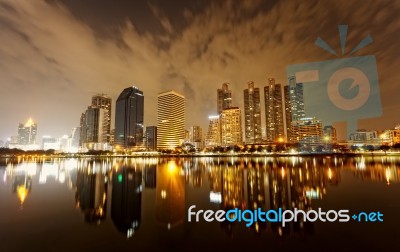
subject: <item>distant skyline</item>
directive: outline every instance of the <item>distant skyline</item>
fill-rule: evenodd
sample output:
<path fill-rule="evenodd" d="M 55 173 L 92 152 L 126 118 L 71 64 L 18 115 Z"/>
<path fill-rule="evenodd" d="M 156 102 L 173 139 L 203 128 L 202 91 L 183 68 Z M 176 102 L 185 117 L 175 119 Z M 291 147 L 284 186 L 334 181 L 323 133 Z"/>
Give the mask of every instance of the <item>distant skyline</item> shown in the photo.
<path fill-rule="evenodd" d="M 173 89 L 185 96 L 186 104 L 186 128 L 192 125 L 200 125 L 205 133 L 209 122 L 208 117 L 217 113 L 217 90 L 224 83 L 229 83 L 232 91 L 232 106 L 237 106 L 243 111 L 243 91 L 251 80 L 256 88 L 263 89 L 268 83 L 268 78 L 275 78 L 277 83 L 287 86 L 286 65 L 334 59 L 349 56 L 348 50 L 355 47 L 366 35 L 371 34 L 374 42 L 351 56 L 376 55 L 383 110 L 383 117 L 359 121 L 358 128 L 377 129 L 393 128 L 400 123 L 398 93 L 400 54 L 399 46 L 400 36 L 400 1 L 264 1 L 260 0 L 244 1 L 93 1 L 68 0 L 24 1 L 0 0 L 0 121 L 0 141 L 18 133 L 18 125 L 32 118 L 38 125 L 37 139 L 40 143 L 43 134 L 58 137 L 70 133 L 72 128 L 79 126 L 80 115 L 90 103 L 93 95 L 104 92 L 113 99 L 113 108 L 120 92 L 127 87 L 137 86 L 145 95 L 144 126 L 157 125 L 157 95 L 161 92 Z M 315 40 L 321 36 L 334 50 L 339 51 L 340 45 L 337 27 L 340 23 L 349 25 L 345 56 L 333 56 L 315 45 Z M 261 106 L 262 128 L 265 129 L 265 109 Z M 344 139 L 344 124 L 339 124 L 339 138 Z M 262 94 L 261 105 L 265 101 Z M 114 115 L 111 122 L 114 128 Z"/>

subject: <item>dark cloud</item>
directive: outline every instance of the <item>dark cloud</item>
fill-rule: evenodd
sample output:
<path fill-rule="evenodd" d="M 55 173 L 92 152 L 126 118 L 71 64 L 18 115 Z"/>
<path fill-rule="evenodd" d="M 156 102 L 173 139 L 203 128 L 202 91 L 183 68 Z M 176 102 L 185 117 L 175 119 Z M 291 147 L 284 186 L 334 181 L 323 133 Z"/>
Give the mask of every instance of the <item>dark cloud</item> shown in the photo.
<path fill-rule="evenodd" d="M 317 37 L 321 37 L 338 52 L 340 48 L 337 24 L 349 24 L 347 52 L 370 33 L 375 41 L 354 55 L 376 55 L 383 99 L 384 114 L 382 118 L 362 121 L 359 127 L 380 129 L 393 127 L 399 121 L 397 96 L 399 75 L 398 69 L 400 52 L 398 48 L 400 24 L 400 5 L 398 1 L 209 1 L 69 1 L 14 1 L 0 0 L 0 81 L 1 85 L 0 100 L 0 117 L 3 118 L 0 130 L 0 139 L 16 134 L 17 123 L 31 116 L 38 121 L 40 134 L 62 135 L 79 124 L 79 115 L 89 104 L 91 95 L 98 93 L 107 93 L 115 99 L 123 88 L 134 84 L 143 90 L 145 95 L 145 125 L 156 124 L 156 99 L 159 92 L 172 88 L 186 95 L 188 103 L 187 125 L 201 125 L 206 130 L 208 114 L 216 114 L 216 90 L 225 82 L 230 82 L 233 93 L 234 105 L 243 107 L 243 90 L 249 80 L 253 80 L 256 86 L 262 88 L 270 77 L 275 77 L 278 83 L 286 84 L 285 65 L 326 60 L 336 58 L 313 44 Z"/>

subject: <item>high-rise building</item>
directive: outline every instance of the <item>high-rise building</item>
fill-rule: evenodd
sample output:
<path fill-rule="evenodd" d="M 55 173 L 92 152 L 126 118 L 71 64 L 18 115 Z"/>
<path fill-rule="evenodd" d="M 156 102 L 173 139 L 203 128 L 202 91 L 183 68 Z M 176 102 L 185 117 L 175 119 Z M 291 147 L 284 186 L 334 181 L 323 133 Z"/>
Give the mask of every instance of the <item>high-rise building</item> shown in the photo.
<path fill-rule="evenodd" d="M 286 138 L 288 142 L 294 142 L 292 130 L 292 115 L 290 98 L 290 94 L 289 85 L 285 85 L 287 86 L 284 86 L 284 95 L 285 113 L 285 122 Z"/>
<path fill-rule="evenodd" d="M 106 95 L 104 94 L 97 94 L 92 97 L 92 102 L 91 106 L 93 107 L 105 109 L 106 113 L 104 120 L 103 125 L 104 134 L 106 135 L 106 142 L 110 144 L 111 127 L 111 123 L 112 99 Z"/>
<path fill-rule="evenodd" d="M 259 88 L 254 88 L 254 82 L 250 81 L 248 84 L 248 89 L 244 89 L 244 101 L 245 123 L 245 137 L 246 143 L 260 143 L 262 139 L 261 124 L 261 120 L 260 97 L 260 93 Z"/>
<path fill-rule="evenodd" d="M 94 149 L 93 144 L 99 143 L 104 144 L 108 142 L 109 136 L 107 132 L 108 128 L 107 116 L 108 112 L 106 109 L 90 106 L 85 112 L 81 117 L 81 133 L 80 140 L 83 146 L 87 147 L 90 149 Z M 93 147 L 84 146 L 86 145 L 90 145 Z"/>
<path fill-rule="evenodd" d="M 305 117 L 304 101 L 303 84 L 301 83 L 297 83 L 296 80 L 295 76 L 291 76 L 290 78 L 289 76 L 289 93 L 291 112 L 292 121 L 295 121 Z"/>
<path fill-rule="evenodd" d="M 242 144 L 243 140 L 242 135 L 242 129 L 241 112 L 239 108 L 237 107 L 234 107 L 223 110 L 221 114 L 221 143 L 224 145 L 231 145 Z"/>
<path fill-rule="evenodd" d="M 274 78 L 268 78 L 268 85 L 264 87 L 265 103 L 266 125 L 266 140 L 269 142 L 280 142 L 284 141 L 285 136 L 284 131 L 284 119 L 282 97 L 282 88 L 281 84 L 276 84 Z"/>
<path fill-rule="evenodd" d="M 292 122 L 292 129 L 294 140 L 295 142 L 307 144 L 311 146 L 314 146 L 322 143 L 323 130 L 322 129 L 322 121 L 318 119 L 314 118 L 302 118 L 300 119 Z"/>
<path fill-rule="evenodd" d="M 209 116 L 209 120 L 210 120 L 207 134 L 205 143 L 206 147 L 210 147 L 217 146 L 221 144 L 221 130 L 220 119 L 220 115 L 212 115 L 214 116 Z"/>
<path fill-rule="evenodd" d="M 115 128 L 115 132 L 114 143 L 120 147 L 127 148 L 134 148 L 141 147 L 143 143 L 143 133 L 144 111 L 144 97 L 143 92 L 136 87 L 128 87 L 122 91 L 117 100 L 116 105 Z"/>
<path fill-rule="evenodd" d="M 157 149 L 157 127 L 155 126 L 147 126 L 146 129 L 146 148 L 147 150 L 151 150 L 156 151 Z"/>
<path fill-rule="evenodd" d="M 36 144 L 37 126 L 37 125 L 31 118 L 24 124 L 25 123 L 20 123 L 18 129 L 18 144 L 21 145 L 32 145 Z"/>
<path fill-rule="evenodd" d="M 222 88 L 217 90 L 217 108 L 218 114 L 221 114 L 224 109 L 227 109 L 232 107 L 232 94 L 230 89 L 229 91 L 229 83 L 223 83 Z"/>
<path fill-rule="evenodd" d="M 195 146 L 195 148 L 200 149 L 198 148 L 203 148 L 203 135 L 202 128 L 199 126 L 191 126 L 189 129 L 189 142 Z"/>
<path fill-rule="evenodd" d="M 185 106 L 185 97 L 177 92 L 171 90 L 166 92 L 160 93 L 158 96 L 157 119 L 157 148 L 162 149 L 173 149 L 183 143 L 184 135 L 184 128 Z"/>

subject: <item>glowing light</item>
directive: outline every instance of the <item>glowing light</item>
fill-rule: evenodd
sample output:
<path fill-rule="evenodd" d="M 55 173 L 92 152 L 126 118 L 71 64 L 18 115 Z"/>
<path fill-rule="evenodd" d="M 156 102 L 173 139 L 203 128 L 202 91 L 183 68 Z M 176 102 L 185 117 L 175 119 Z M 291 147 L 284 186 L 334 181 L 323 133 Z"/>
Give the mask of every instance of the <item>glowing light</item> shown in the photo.
<path fill-rule="evenodd" d="M 330 181 L 332 178 L 332 173 L 331 168 L 328 168 L 328 177 Z"/>
<path fill-rule="evenodd" d="M 27 122 L 25 123 L 25 127 L 30 127 L 34 125 L 34 120 L 33 122 L 32 118 L 29 118 Z"/>
<path fill-rule="evenodd" d="M 22 204 L 23 204 L 28 194 L 28 190 L 26 189 L 24 185 L 21 185 L 17 187 L 17 194 L 19 199 L 21 203 Z"/>
<path fill-rule="evenodd" d="M 166 199 L 167 195 L 167 192 L 164 190 L 162 190 L 161 193 L 161 197 L 162 199 Z"/>
<path fill-rule="evenodd" d="M 174 161 L 170 161 L 169 163 L 168 161 L 168 170 L 170 174 L 174 173 L 176 169 L 176 165 Z"/>
<path fill-rule="evenodd" d="M 283 143 L 284 141 L 284 140 L 281 136 L 279 139 L 278 137 L 278 142 Z"/>

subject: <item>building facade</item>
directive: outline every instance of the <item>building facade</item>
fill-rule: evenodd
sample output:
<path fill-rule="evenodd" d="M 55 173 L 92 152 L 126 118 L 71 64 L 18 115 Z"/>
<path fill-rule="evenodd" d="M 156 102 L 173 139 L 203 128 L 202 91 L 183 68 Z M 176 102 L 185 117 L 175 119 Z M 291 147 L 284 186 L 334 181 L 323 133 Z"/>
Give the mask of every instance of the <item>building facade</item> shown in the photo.
<path fill-rule="evenodd" d="M 237 107 L 233 107 L 223 110 L 221 114 L 221 144 L 224 145 L 234 145 L 243 144 L 242 131 L 241 110 Z"/>
<path fill-rule="evenodd" d="M 112 106 L 112 99 L 106 95 L 104 94 L 97 94 L 92 97 L 92 107 L 101 108 L 105 110 L 106 110 L 106 114 L 104 124 L 104 130 L 107 137 L 106 141 L 109 143 L 111 142 L 111 126 Z"/>
<path fill-rule="evenodd" d="M 220 119 L 220 115 L 212 115 L 214 116 L 209 116 L 209 124 L 205 142 L 205 146 L 208 147 L 212 147 L 217 146 L 221 144 L 221 130 Z"/>
<path fill-rule="evenodd" d="M 312 146 L 316 146 L 322 144 L 322 138 L 323 134 L 322 125 L 322 121 L 318 119 L 314 118 L 302 118 L 300 119 L 292 122 L 292 131 L 294 135 L 294 141 L 298 143 L 306 144 L 312 147 Z"/>
<path fill-rule="evenodd" d="M 146 149 L 152 151 L 156 151 L 157 149 L 157 127 L 155 126 L 147 126 L 146 129 Z"/>
<path fill-rule="evenodd" d="M 166 92 L 161 93 L 158 95 L 157 116 L 157 149 L 173 149 L 178 146 L 182 144 L 184 137 L 184 129 L 185 107 L 185 97 L 177 92 L 171 90 Z"/>
<path fill-rule="evenodd" d="M 245 123 L 245 139 L 246 143 L 252 143 L 250 144 L 259 143 L 262 141 L 261 122 L 260 94 L 259 88 L 254 88 L 254 82 L 250 81 L 248 84 L 248 88 L 244 90 L 244 101 Z"/>
<path fill-rule="evenodd" d="M 143 92 L 136 87 L 132 86 L 127 88 L 122 91 L 117 100 L 116 103 L 115 122 L 114 145 L 118 146 L 121 148 L 126 148 L 130 149 L 135 148 L 139 148 L 143 147 L 144 115 L 144 97 Z"/>
<path fill-rule="evenodd" d="M 230 89 L 229 91 L 229 83 L 223 83 L 222 87 L 221 89 L 217 89 L 217 110 L 218 114 L 221 114 L 224 109 L 227 109 L 232 107 L 232 93 Z"/>
<path fill-rule="evenodd" d="M 32 145 L 36 144 L 37 130 L 37 124 L 31 119 L 30 119 L 25 123 L 20 123 L 18 129 L 18 144 L 21 145 Z"/>
<path fill-rule="evenodd" d="M 284 118 L 282 98 L 282 88 L 281 84 L 276 84 L 274 78 L 268 78 L 268 85 L 264 87 L 265 106 L 266 122 L 266 138 L 267 142 L 281 142 L 285 139 L 284 126 Z"/>
<path fill-rule="evenodd" d="M 199 126 L 191 126 L 189 129 L 189 142 L 194 145 L 194 146 L 196 149 L 200 149 L 203 148 L 203 132 L 201 127 Z"/>

